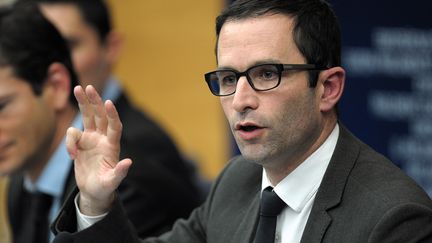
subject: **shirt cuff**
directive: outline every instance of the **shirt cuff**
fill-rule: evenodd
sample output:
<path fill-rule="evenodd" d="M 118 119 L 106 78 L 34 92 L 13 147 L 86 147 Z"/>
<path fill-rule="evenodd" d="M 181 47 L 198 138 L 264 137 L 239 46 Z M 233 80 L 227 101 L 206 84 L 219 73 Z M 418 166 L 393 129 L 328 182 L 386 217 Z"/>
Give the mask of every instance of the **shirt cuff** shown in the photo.
<path fill-rule="evenodd" d="M 104 218 L 108 213 L 108 212 L 101 215 L 93 216 L 88 216 L 81 213 L 78 205 L 79 193 L 75 196 L 75 197 L 74 201 L 75 205 L 77 221 L 77 231 L 81 231 L 91 226 Z"/>

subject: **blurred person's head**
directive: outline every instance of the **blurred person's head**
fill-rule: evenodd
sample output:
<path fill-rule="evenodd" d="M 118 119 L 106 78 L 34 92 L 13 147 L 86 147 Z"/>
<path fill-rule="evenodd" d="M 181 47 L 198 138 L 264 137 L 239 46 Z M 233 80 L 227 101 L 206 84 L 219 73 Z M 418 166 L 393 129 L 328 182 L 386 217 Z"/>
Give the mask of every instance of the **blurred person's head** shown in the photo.
<path fill-rule="evenodd" d="M 0 174 L 4 175 L 22 171 L 28 173 L 33 180 L 37 178 L 64 135 L 66 130 L 77 111 L 77 104 L 72 94 L 73 88 L 77 83 L 77 79 L 73 69 L 68 47 L 58 31 L 39 11 L 37 6 L 33 4 L 19 4 L 12 7 L 2 8 L 0 16 Z"/>
<path fill-rule="evenodd" d="M 102 0 L 34 0 L 40 4 L 43 13 L 58 29 L 69 45 L 71 52 L 74 66 L 79 78 L 79 81 L 84 87 L 91 84 L 101 93 L 108 79 L 112 72 L 120 51 L 122 42 L 119 34 L 112 29 L 112 24 L 109 10 L 107 4 Z"/>

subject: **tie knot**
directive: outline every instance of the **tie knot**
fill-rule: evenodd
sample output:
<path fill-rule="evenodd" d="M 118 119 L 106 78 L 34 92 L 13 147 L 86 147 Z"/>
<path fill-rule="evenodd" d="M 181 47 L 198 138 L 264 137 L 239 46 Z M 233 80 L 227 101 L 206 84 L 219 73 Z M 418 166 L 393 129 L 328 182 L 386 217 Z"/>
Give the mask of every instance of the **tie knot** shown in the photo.
<path fill-rule="evenodd" d="M 282 210 L 286 207 L 286 203 L 281 199 L 279 197 L 272 189 L 274 189 L 272 187 L 268 187 L 263 190 L 261 198 L 261 205 L 260 214 L 261 216 L 270 217 L 274 217 L 280 214 Z"/>

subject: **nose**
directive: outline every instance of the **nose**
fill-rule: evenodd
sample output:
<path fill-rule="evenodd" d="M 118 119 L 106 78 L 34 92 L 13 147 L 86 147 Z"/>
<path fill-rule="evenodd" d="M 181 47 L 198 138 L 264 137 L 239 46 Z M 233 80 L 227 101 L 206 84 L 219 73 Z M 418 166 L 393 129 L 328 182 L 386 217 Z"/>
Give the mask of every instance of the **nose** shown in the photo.
<path fill-rule="evenodd" d="M 238 112 L 242 113 L 248 110 L 255 110 L 258 106 L 258 102 L 257 91 L 254 90 L 248 82 L 246 77 L 242 75 L 237 82 L 236 91 L 233 95 L 233 99 L 232 104 L 234 109 Z"/>

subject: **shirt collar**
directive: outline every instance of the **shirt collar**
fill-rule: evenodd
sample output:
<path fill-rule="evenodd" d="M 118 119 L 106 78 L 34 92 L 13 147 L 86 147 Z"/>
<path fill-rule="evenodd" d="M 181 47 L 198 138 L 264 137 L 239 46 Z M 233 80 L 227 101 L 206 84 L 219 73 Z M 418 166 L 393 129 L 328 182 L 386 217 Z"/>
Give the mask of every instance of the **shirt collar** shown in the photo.
<path fill-rule="evenodd" d="M 293 171 L 274 187 L 275 193 L 291 208 L 296 212 L 300 212 L 306 204 L 316 193 L 335 149 L 339 133 L 339 127 L 337 123 L 335 127 L 329 136 L 321 146 L 302 163 Z M 265 170 L 263 170 L 262 185 L 262 190 L 269 186 L 272 186 L 268 178 Z"/>
<path fill-rule="evenodd" d="M 69 175 L 72 164 L 72 160 L 71 160 L 67 151 L 66 146 L 65 139 L 63 139 L 45 167 L 41 175 L 36 182 L 37 183 L 32 183 L 30 179 L 26 175 L 24 178 L 24 187 L 29 191 L 39 191 L 50 195 L 57 198 L 61 197 L 63 192 L 64 186 Z M 79 112 L 72 123 L 72 127 L 81 127 L 81 115 Z"/>
<path fill-rule="evenodd" d="M 110 78 L 108 79 L 103 91 L 102 98 L 104 100 L 109 100 L 114 101 L 119 97 L 121 92 L 121 88 L 118 81 L 114 76 L 110 76 Z"/>

